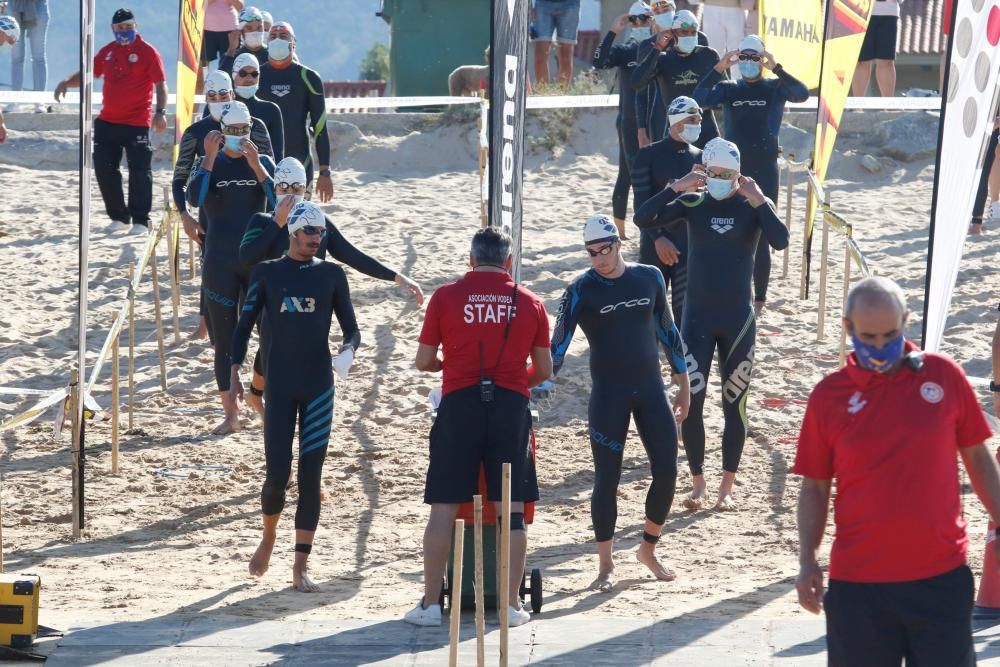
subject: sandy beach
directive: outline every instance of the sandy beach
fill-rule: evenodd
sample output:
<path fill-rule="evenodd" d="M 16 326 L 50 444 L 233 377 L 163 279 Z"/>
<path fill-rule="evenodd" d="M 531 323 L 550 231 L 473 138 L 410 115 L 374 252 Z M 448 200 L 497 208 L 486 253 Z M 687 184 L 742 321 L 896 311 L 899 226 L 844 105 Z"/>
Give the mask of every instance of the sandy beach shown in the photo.
<path fill-rule="evenodd" d="M 247 576 L 247 563 L 259 539 L 259 494 L 264 470 L 261 425 L 247 412 L 242 433 L 224 437 L 205 435 L 220 415 L 208 343 L 187 340 L 197 323 L 198 280 L 190 280 L 186 240 L 182 245 L 181 339 L 176 345 L 167 319 L 167 393 L 161 392 L 148 275 L 137 300 L 137 391 L 134 429 L 122 435 L 120 473 L 111 475 L 109 422 L 94 423 L 87 431 L 87 522 L 81 542 L 70 539 L 70 454 L 68 433 L 53 438 L 53 411 L 29 426 L 0 434 L 0 464 L 4 561 L 7 571 L 38 573 L 44 582 L 42 622 L 54 627 L 172 617 L 393 619 L 412 607 L 421 595 L 421 537 L 428 510 L 421 502 L 430 422 L 427 395 L 440 379 L 412 368 L 423 312 L 393 286 L 347 270 L 363 339 L 350 379 L 339 384 L 333 434 L 323 477 L 327 497 L 310 565 L 322 592 L 305 596 L 290 589 L 293 538 L 291 517 L 284 519 L 270 572 L 258 581 Z M 756 365 L 748 408 L 751 428 L 737 485 L 739 512 L 685 511 L 678 501 L 691 483 L 681 448 L 677 498 L 658 553 L 679 575 L 673 583 L 658 583 L 634 559 L 649 476 L 645 455 L 632 429 L 619 493 L 618 584 L 610 595 L 586 590 L 597 568 L 588 509 L 593 473 L 586 431 L 589 350 L 581 333 L 573 343 L 554 396 L 541 404 L 537 436 L 541 501 L 529 537 L 528 567 L 544 571 L 546 615 L 598 618 L 661 615 L 687 619 L 802 616 L 792 586 L 798 569 L 795 507 L 800 480 L 789 473 L 805 400 L 816 381 L 837 367 L 843 244 L 832 237 L 826 338 L 816 341 L 819 236 L 814 242 L 813 296 L 802 302 L 798 290 L 805 184 L 800 173 L 795 190 L 790 268 L 783 279 L 781 254 L 775 254 L 768 309 L 758 326 Z M 428 294 L 465 271 L 469 236 L 479 226 L 474 123 L 404 128 L 378 135 L 334 122 L 336 198 L 327 210 L 347 237 L 368 253 L 418 280 Z M 9 145 L 0 150 L 0 181 L 18 184 L 16 196 L 0 198 L 0 253 L 5 297 L 0 304 L 0 385 L 50 390 L 65 384 L 75 351 L 78 178 L 69 161 L 31 166 L 30 142 L 54 136 L 67 140 L 69 130 L 19 131 L 15 116 Z M 855 225 L 855 237 L 875 273 L 897 279 L 910 295 L 909 337 L 919 340 L 934 161 L 925 154 L 907 162 L 879 153 L 880 128 L 899 115 L 849 112 L 828 182 L 834 208 Z M 526 161 L 522 279 L 544 301 L 553 320 L 563 288 L 589 264 L 579 242 L 583 219 L 609 209 L 617 159 L 612 112 L 581 112 L 569 143 L 554 155 L 542 151 Z M 997 297 L 991 275 L 1000 246 L 1000 230 L 968 239 L 943 347 L 973 376 L 987 377 Z M 144 239 L 108 233 L 95 182 L 90 253 L 90 353 L 94 358 L 126 293 L 126 266 L 138 258 Z M 721 473 L 719 379 L 713 372 L 706 409 L 708 444 L 706 472 L 712 489 Z M 970 524 L 970 563 L 979 574 L 987 518 L 967 485 L 964 504 Z M 201 469 L 184 478 L 159 475 L 165 467 L 225 466 L 219 473 Z M 0 396 L 0 416 L 29 407 L 31 398 Z M 105 410 L 110 404 L 108 365 L 93 395 Z M 789 125 L 783 144 L 809 146 L 808 134 Z M 157 208 L 170 174 L 162 160 L 155 174 Z M 878 156 L 883 170 L 871 175 L 858 164 L 865 152 Z M 918 113 L 914 123 L 936 138 L 936 115 Z M 164 303 L 170 311 L 164 243 L 160 251 Z M 636 259 L 638 234 L 630 223 L 629 259 Z M 528 133 L 542 131 L 536 117 Z M 784 187 L 777 211 L 784 216 Z"/>

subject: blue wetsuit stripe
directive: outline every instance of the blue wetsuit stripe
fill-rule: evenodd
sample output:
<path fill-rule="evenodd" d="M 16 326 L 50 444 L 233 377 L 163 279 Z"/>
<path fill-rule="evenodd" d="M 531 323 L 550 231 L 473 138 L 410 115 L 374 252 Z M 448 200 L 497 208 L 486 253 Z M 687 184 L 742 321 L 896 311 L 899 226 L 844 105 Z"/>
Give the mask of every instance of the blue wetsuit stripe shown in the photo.
<path fill-rule="evenodd" d="M 307 407 L 307 412 L 311 412 L 314 407 L 318 405 L 323 401 L 331 397 L 334 391 L 334 387 L 332 386 L 320 396 L 312 401 Z"/>

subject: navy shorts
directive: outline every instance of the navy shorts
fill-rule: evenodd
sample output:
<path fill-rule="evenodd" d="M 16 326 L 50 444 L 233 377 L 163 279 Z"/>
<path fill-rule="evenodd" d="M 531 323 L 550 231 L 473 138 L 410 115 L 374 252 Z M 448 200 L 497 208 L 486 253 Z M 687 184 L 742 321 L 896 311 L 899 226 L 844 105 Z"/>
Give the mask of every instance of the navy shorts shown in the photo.
<path fill-rule="evenodd" d="M 872 16 L 860 51 L 859 62 L 867 62 L 875 59 L 884 60 L 895 60 L 898 25 L 899 21 L 898 17 L 892 16 Z"/>
<path fill-rule="evenodd" d="M 204 31 L 201 56 L 201 65 L 206 66 L 210 63 L 219 59 L 225 54 L 229 47 L 229 32 Z"/>
<path fill-rule="evenodd" d="M 443 397 L 430 436 L 430 459 L 423 502 L 430 504 L 440 503 L 455 504 L 470 502 L 477 493 L 480 467 L 485 466 L 488 500 L 501 501 L 502 463 L 511 462 L 511 500 L 516 503 L 538 500 L 538 489 L 531 447 L 531 420 L 528 398 L 521 393 L 496 387 L 493 402 L 481 402 L 479 385 L 451 392 Z"/>

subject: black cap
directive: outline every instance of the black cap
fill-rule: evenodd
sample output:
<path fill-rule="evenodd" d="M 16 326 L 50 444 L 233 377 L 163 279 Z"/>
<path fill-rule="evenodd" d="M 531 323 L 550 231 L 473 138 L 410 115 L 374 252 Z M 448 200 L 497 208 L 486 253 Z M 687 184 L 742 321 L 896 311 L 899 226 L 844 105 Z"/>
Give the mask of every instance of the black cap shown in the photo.
<path fill-rule="evenodd" d="M 133 12 L 129 9 L 125 8 L 120 8 L 113 13 L 112 24 L 124 23 L 135 20 Z"/>

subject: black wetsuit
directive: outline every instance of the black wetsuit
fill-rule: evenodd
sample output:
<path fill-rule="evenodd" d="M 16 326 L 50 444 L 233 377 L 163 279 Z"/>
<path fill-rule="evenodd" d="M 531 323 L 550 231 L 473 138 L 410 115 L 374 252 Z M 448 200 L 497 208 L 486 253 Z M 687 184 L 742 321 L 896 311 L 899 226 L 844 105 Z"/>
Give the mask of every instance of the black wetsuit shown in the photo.
<path fill-rule="evenodd" d="M 232 363 L 243 364 L 251 331 L 260 314 L 265 313 L 272 324 L 273 338 L 265 350 L 272 372 L 266 385 L 264 440 L 267 472 L 262 492 L 262 508 L 265 516 L 282 512 L 292 461 L 292 445 L 297 421 L 299 425 L 298 504 L 295 519 L 295 529 L 314 531 L 317 527 L 320 507 L 320 479 L 331 430 L 334 400 L 334 384 L 329 339 L 332 318 L 335 314 L 343 334 L 343 342 L 356 350 L 361 341 L 345 273 L 340 266 L 314 258 L 303 262 L 286 257 L 261 263 L 252 272 L 245 305 L 232 338 Z"/>
<path fill-rule="evenodd" d="M 260 262 L 281 257 L 289 250 L 289 238 L 286 228 L 279 228 L 272 214 L 258 213 L 249 221 L 239 249 L 239 258 L 247 274 Z M 396 279 L 396 272 L 361 251 L 345 238 L 330 218 L 326 216 L 326 234 L 321 241 L 316 257 L 322 260 L 329 254 L 331 258 L 367 275 L 380 280 L 391 281 Z M 270 328 L 265 316 L 260 321 L 260 346 L 254 360 L 254 370 L 262 376 L 266 376 L 266 356 L 260 351 L 265 349 L 270 337 Z"/>
<path fill-rule="evenodd" d="M 245 104 L 253 117 L 263 122 L 267 129 L 270 138 L 271 154 L 277 164 L 284 158 L 284 134 L 281 110 L 276 104 L 256 97 L 244 98 L 234 92 L 235 100 Z M 203 118 L 208 117 L 209 112 L 206 104 Z"/>
<path fill-rule="evenodd" d="M 694 165 L 701 162 L 701 151 L 685 142 L 677 142 L 669 136 L 640 150 L 634 162 L 632 171 L 634 199 L 633 209 L 637 212 L 648 199 L 674 181 L 690 173 Z M 665 282 L 670 286 L 672 311 L 675 322 L 682 322 L 683 308 L 687 282 L 687 231 L 685 225 L 677 225 L 670 228 L 647 229 L 640 232 L 640 262 L 658 267 L 663 274 Z M 655 250 L 655 240 L 661 236 L 667 238 L 677 247 L 680 255 L 678 263 L 667 265 L 659 260 Z"/>
<path fill-rule="evenodd" d="M 677 194 L 669 187 L 646 202 L 635 215 L 635 222 L 641 229 L 688 222 L 688 283 L 683 322 L 681 328 L 691 388 L 691 407 L 687 418 L 682 423 L 683 442 L 692 474 L 702 474 L 705 445 L 703 414 L 708 374 L 717 348 L 722 369 L 724 430 L 722 440 L 723 470 L 736 473 L 746 437 L 746 403 L 753 365 L 755 341 L 755 319 L 751 301 L 751 278 L 758 239 L 762 236 L 777 250 L 788 245 L 788 230 L 776 215 L 772 203 L 766 202 L 755 208 L 746 198 L 737 193 L 724 200 L 716 200 L 704 194 Z"/>
<path fill-rule="evenodd" d="M 214 358 L 216 380 L 220 392 L 230 389 L 230 345 L 238 316 L 238 305 L 247 283 L 247 274 L 240 263 L 239 248 L 248 222 L 254 214 L 264 211 L 267 204 L 274 205 L 274 196 L 271 178 L 261 183 L 245 158 L 232 158 L 220 150 L 211 172 L 198 168 L 188 189 L 189 203 L 203 209 L 208 224 L 205 243 L 202 278 L 202 288 L 206 321 L 215 353 Z M 275 165 L 268 156 L 260 156 L 266 172 L 273 176 Z"/>
<path fill-rule="evenodd" d="M 777 199 L 779 180 L 778 159 L 780 130 L 786 102 L 805 102 L 809 95 L 806 86 L 777 65 L 774 72 L 778 78 L 763 78 L 750 84 L 742 79 L 738 81 L 723 81 L 723 75 L 714 70 L 705 75 L 694 91 L 693 96 L 702 106 L 725 106 L 725 136 L 741 150 L 741 173 L 755 179 L 764 195 L 773 201 Z M 765 302 L 770 275 L 771 259 L 767 242 L 761 237 L 757 250 L 753 277 L 755 301 Z"/>
<path fill-rule="evenodd" d="M 719 62 L 719 54 L 708 46 L 707 39 L 699 32 L 699 45 L 689 54 L 681 54 L 673 45 L 660 54 L 654 49 L 641 52 L 639 61 L 631 72 L 631 82 L 634 87 L 649 86 L 655 81 L 659 97 L 666 109 L 676 97 L 683 96 L 693 97 L 692 93 L 701 78 Z M 694 145 L 702 149 L 706 142 L 720 135 L 713 113 L 709 109 L 703 116 L 701 135 Z"/>
<path fill-rule="evenodd" d="M 246 45 L 242 45 L 232 57 L 228 56 L 224 54 L 220 57 L 217 69 L 221 70 L 231 75 L 234 62 L 237 57 L 242 54 L 247 53 L 254 55 L 257 59 L 260 66 L 268 62 L 269 56 L 268 49 L 264 45 L 256 50 L 249 49 Z"/>
<path fill-rule="evenodd" d="M 326 128 L 327 117 L 323 85 L 319 75 L 314 71 L 296 61 L 286 67 L 277 69 L 270 63 L 262 63 L 260 70 L 260 84 L 257 95 L 262 99 L 271 101 L 279 106 L 282 115 L 285 141 L 284 145 L 285 155 L 299 159 L 306 168 L 307 179 L 311 184 L 313 177 L 313 164 L 310 148 L 310 133 L 315 137 L 317 158 L 321 165 L 329 165 L 331 158 L 330 140 Z"/>
<path fill-rule="evenodd" d="M 589 342 L 592 389 L 589 410 L 589 429 L 595 472 L 591 509 L 596 541 L 601 542 L 613 539 L 617 514 L 617 492 L 630 416 L 634 419 L 651 467 L 652 479 L 645 501 L 645 517 L 660 526 L 664 523 L 672 503 L 676 481 L 677 433 L 660 370 L 658 342 L 664 347 L 674 374 L 685 372 L 683 345 L 666 303 L 665 287 L 660 273 L 655 267 L 627 263 L 624 275 L 612 280 L 602 277 L 592 268 L 572 282 L 563 296 L 551 344 L 555 373 L 559 373 L 577 324 L 582 328 Z"/>
<path fill-rule="evenodd" d="M 612 196 L 613 215 L 617 219 L 624 219 L 627 211 L 629 189 L 631 185 L 630 167 L 632 161 L 639 150 L 638 135 L 638 127 L 647 128 L 650 107 L 648 87 L 644 88 L 640 100 L 636 89 L 631 86 L 630 70 L 635 65 L 639 43 L 632 38 L 622 44 L 612 45 L 617 34 L 610 30 L 606 35 L 594 54 L 593 65 L 596 69 L 606 69 L 617 68 L 617 78 L 619 93 L 619 110 L 616 121 L 619 144 L 619 155 L 618 174 Z"/>

